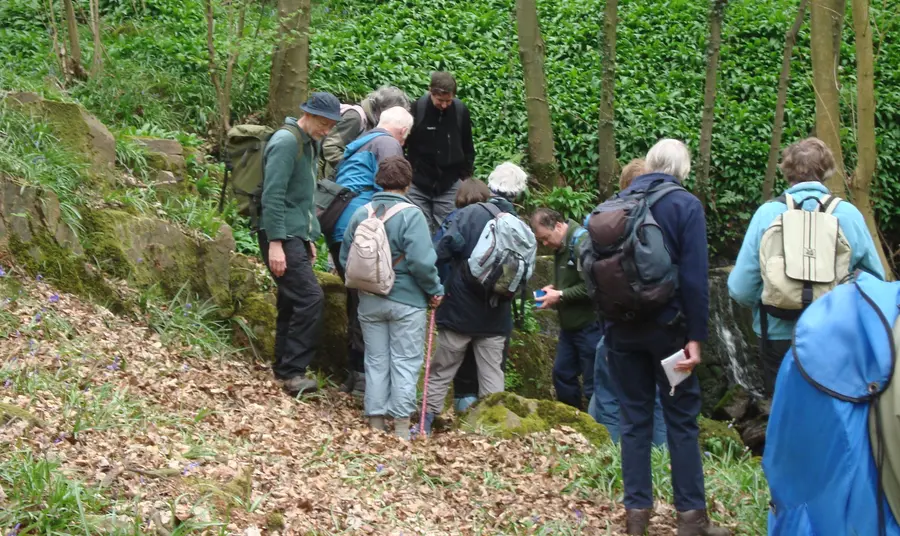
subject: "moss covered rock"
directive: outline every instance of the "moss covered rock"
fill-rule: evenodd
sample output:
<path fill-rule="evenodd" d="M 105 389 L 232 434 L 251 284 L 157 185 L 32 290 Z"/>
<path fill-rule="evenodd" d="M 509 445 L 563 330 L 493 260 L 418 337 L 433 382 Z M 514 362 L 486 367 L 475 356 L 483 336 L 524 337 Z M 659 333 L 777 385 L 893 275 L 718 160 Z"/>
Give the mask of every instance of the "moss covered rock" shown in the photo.
<path fill-rule="evenodd" d="M 84 155 L 91 164 L 92 171 L 99 176 L 109 176 L 114 167 L 116 159 L 116 146 L 114 137 L 103 124 L 78 104 L 48 100 L 34 93 L 24 92 L 8 94 L 7 102 L 13 106 L 43 120 L 51 126 L 58 139 L 75 153 Z"/>
<path fill-rule="evenodd" d="M 325 304 L 322 322 L 322 335 L 314 363 L 315 367 L 327 373 L 342 376 L 346 367 L 348 344 L 347 333 L 346 290 L 340 278 L 333 274 L 322 272 L 316 272 L 316 277 L 324 293 Z"/>
<path fill-rule="evenodd" d="M 557 338 L 537 333 L 530 334 L 515 330 L 512 336 L 507 367 L 507 375 L 510 380 L 510 390 L 524 397 L 538 399 L 554 399 L 554 392 L 552 378 L 552 370 L 556 349 Z"/>
<path fill-rule="evenodd" d="M 249 340 L 246 334 L 240 329 L 234 331 L 235 343 L 238 347 L 251 348 L 258 357 L 270 360 L 274 355 L 277 312 L 275 295 L 271 292 L 254 292 L 245 296 L 240 300 L 236 302 L 236 318 L 242 321 L 253 335 L 253 340 Z"/>
<path fill-rule="evenodd" d="M 478 402 L 470 411 L 463 415 L 463 425 L 490 434 L 506 438 L 513 436 L 545 431 L 561 426 L 571 427 L 580 433 L 593 444 L 598 446 L 610 441 L 609 434 L 603 426 L 595 422 L 588 414 L 561 403 L 548 400 L 537 400 L 525 398 L 512 393 L 495 393 Z"/>
<path fill-rule="evenodd" d="M 729 423 L 715 420 L 700 416 L 698 422 L 700 428 L 699 439 L 701 450 L 718 455 L 722 455 L 729 453 L 736 455 L 744 451 L 745 447 L 740 435 Z"/>
<path fill-rule="evenodd" d="M 150 167 L 157 170 L 170 172 L 177 177 L 183 177 L 186 172 L 186 163 L 184 149 L 178 141 L 152 137 L 137 136 L 130 139 L 143 146 L 146 152 L 147 162 Z"/>

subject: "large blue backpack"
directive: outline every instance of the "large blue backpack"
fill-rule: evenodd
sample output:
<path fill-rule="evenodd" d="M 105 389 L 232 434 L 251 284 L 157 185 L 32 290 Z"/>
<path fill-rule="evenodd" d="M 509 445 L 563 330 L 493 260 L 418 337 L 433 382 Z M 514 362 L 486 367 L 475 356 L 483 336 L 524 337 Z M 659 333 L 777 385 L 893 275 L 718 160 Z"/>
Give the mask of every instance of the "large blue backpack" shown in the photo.
<path fill-rule="evenodd" d="M 896 429 L 880 425 L 880 413 L 885 411 L 882 396 L 889 387 L 896 360 L 895 329 L 900 311 L 900 283 L 887 283 L 861 272 L 852 283 L 839 286 L 809 306 L 796 325 L 792 348 L 786 356 L 779 371 L 768 425 L 763 467 L 768 480 L 772 498 L 768 530 L 769 536 L 874 536 L 881 535 L 900 536 L 900 528 L 885 496 L 885 478 L 890 483 L 897 460 L 891 460 L 891 446 L 900 442 Z"/>

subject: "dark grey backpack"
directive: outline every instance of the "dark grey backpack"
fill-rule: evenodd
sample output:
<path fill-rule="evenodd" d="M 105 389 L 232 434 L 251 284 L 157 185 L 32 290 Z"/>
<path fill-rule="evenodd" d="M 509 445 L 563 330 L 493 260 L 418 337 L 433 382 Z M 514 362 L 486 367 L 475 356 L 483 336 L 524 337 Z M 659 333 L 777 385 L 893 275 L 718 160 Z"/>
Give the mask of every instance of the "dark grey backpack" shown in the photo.
<path fill-rule="evenodd" d="M 653 318 L 674 296 L 678 287 L 678 266 L 673 264 L 662 233 L 650 210 L 655 203 L 669 193 L 685 189 L 678 184 L 658 181 L 646 188 L 621 193 L 596 207 L 588 218 L 586 227 L 591 240 L 585 242 L 581 252 L 583 272 L 589 292 L 605 319 L 615 321 L 633 321 Z"/>

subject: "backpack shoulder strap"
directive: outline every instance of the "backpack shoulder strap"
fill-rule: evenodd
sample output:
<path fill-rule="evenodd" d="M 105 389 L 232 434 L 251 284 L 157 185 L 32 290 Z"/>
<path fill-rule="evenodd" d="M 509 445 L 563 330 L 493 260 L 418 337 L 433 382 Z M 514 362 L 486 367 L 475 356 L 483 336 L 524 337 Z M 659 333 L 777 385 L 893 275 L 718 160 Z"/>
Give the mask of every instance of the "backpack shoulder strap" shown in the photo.
<path fill-rule="evenodd" d="M 834 212 L 838 205 L 842 200 L 838 197 L 828 194 L 822 198 L 822 205 L 820 208 L 825 214 L 833 215 Z"/>
<path fill-rule="evenodd" d="M 458 98 L 454 98 L 454 104 L 456 113 L 457 127 L 461 129 L 463 124 L 463 118 L 464 120 L 463 114 L 464 106 Z"/>
<path fill-rule="evenodd" d="M 293 134 L 298 145 L 298 147 L 302 147 L 302 142 L 300 130 L 298 126 L 293 124 L 288 123 L 284 123 L 281 128 L 290 132 Z"/>
<path fill-rule="evenodd" d="M 798 208 L 793 198 L 790 194 L 785 194 L 777 199 L 782 200 L 787 206 L 788 210 L 793 210 Z"/>
<path fill-rule="evenodd" d="M 665 196 L 676 191 L 685 190 L 681 185 L 669 182 L 664 182 L 651 188 L 646 194 L 646 200 L 649 207 L 651 207 Z"/>
<path fill-rule="evenodd" d="M 573 232 L 573 236 L 569 244 L 569 254 L 570 260 L 574 263 L 576 259 L 575 252 L 575 248 L 581 236 L 583 236 L 587 231 L 584 227 L 580 227 Z"/>
<path fill-rule="evenodd" d="M 364 206 L 367 212 L 367 217 L 370 218 L 374 216 L 376 211 L 374 204 L 370 202 L 365 205 Z"/>
<path fill-rule="evenodd" d="M 495 218 L 501 214 L 502 210 L 496 205 L 492 203 L 488 202 L 483 202 L 478 204 L 486 209 L 491 215 Z"/>
<path fill-rule="evenodd" d="M 427 102 L 425 98 L 421 98 L 416 101 L 415 117 L 414 122 L 414 128 L 420 125 L 424 119 L 426 110 Z"/>
<path fill-rule="evenodd" d="M 387 210 L 381 218 L 382 221 L 385 222 L 398 213 L 406 209 L 411 208 L 416 206 L 409 203 L 402 202 L 398 202 Z"/>

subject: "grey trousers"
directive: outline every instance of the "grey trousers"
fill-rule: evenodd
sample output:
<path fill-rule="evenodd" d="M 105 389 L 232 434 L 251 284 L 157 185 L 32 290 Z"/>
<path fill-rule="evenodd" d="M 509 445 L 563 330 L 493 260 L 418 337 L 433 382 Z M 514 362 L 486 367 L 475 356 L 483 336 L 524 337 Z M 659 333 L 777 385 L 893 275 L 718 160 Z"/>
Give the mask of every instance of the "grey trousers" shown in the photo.
<path fill-rule="evenodd" d="M 442 328 L 438 333 L 438 346 L 434 356 L 428 380 L 428 395 L 426 405 L 427 412 L 437 414 L 441 412 L 450 386 L 458 370 L 464 359 L 467 346 L 471 343 L 473 347 L 478 371 L 479 398 L 493 393 L 504 391 L 504 375 L 501 365 L 506 336 L 484 337 L 473 337 Z"/>
<path fill-rule="evenodd" d="M 455 203 L 457 194 L 461 181 L 457 180 L 447 191 L 436 196 L 428 195 L 413 184 L 407 193 L 408 198 L 423 211 L 429 224 L 432 234 L 439 228 L 443 221 L 456 207 Z"/>

